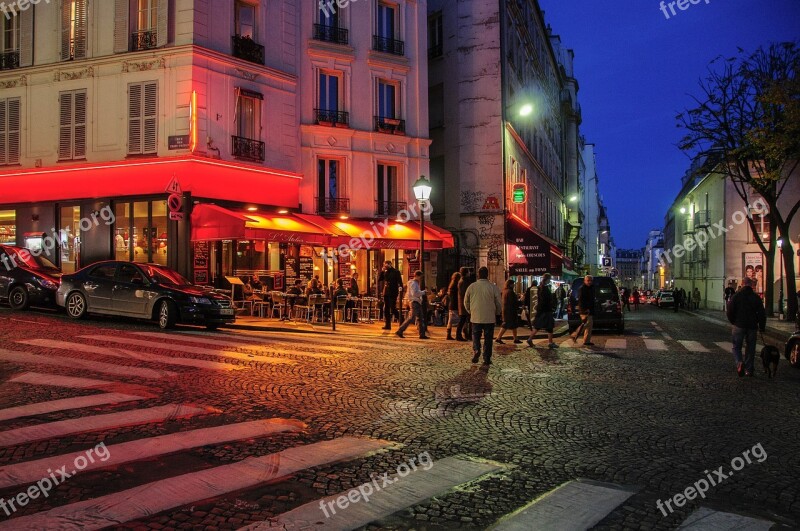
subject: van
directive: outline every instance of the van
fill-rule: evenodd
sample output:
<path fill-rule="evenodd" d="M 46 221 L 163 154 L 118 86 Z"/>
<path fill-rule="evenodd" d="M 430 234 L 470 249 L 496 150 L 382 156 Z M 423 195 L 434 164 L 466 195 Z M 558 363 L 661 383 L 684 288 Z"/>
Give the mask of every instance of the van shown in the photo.
<path fill-rule="evenodd" d="M 619 292 L 615 282 L 611 277 L 593 277 L 593 285 L 595 293 L 595 309 L 593 323 L 594 329 L 605 328 L 615 329 L 620 333 L 624 333 L 624 315 Z M 578 312 L 578 296 L 579 290 L 584 283 L 583 277 L 573 281 L 568 307 L 568 322 L 570 331 L 574 330 L 580 324 L 580 316 Z"/>

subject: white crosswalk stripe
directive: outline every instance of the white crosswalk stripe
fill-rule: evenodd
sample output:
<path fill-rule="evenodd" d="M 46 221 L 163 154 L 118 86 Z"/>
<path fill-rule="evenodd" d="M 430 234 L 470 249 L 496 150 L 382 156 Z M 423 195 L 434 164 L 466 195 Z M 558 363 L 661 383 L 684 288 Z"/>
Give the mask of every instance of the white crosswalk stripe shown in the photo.
<path fill-rule="evenodd" d="M 701 507 L 691 514 L 681 525 L 678 529 L 683 530 L 714 531 L 725 531 L 729 530 L 746 531 L 768 531 L 774 524 L 774 522 L 735 514 L 716 511 L 706 508 Z"/>
<path fill-rule="evenodd" d="M 314 345 L 319 344 L 322 338 L 327 338 L 327 335 L 313 335 L 290 332 L 270 332 L 267 336 L 257 332 L 239 331 L 232 333 L 211 333 L 199 331 L 178 331 L 176 335 L 214 338 L 218 339 L 223 338 L 234 341 L 251 342 L 261 344 L 276 340 L 305 345 Z M 396 336 L 392 332 L 385 337 L 371 336 L 360 336 L 356 337 L 345 335 L 337 335 L 330 337 L 330 341 L 336 345 L 342 345 L 354 348 L 361 351 L 379 347 L 388 350 L 399 350 L 404 348 L 398 344 Z"/>
<path fill-rule="evenodd" d="M 627 340 L 619 338 L 611 338 L 605 341 L 604 348 L 611 349 L 627 349 Z"/>
<path fill-rule="evenodd" d="M 106 393 L 102 394 L 63 399 L 24 405 L 0 410 L 0 421 L 4 421 L 18 418 L 74 409 L 142 400 L 144 397 L 122 394 L 124 393 Z"/>
<path fill-rule="evenodd" d="M 336 340 L 337 346 L 325 345 L 318 339 L 316 343 L 312 344 L 307 344 L 297 341 L 265 339 L 258 342 L 242 342 L 238 337 L 224 340 L 193 336 L 183 333 L 174 333 L 174 334 L 151 332 L 134 332 L 135 335 L 161 339 L 178 340 L 193 343 L 198 343 L 208 345 L 222 346 L 228 348 L 239 348 L 255 350 L 275 350 L 281 353 L 290 353 L 295 354 L 295 351 L 287 350 L 282 349 L 285 345 L 290 345 L 308 347 L 312 347 L 318 350 L 331 351 L 337 353 L 360 353 L 364 351 L 364 348 L 359 349 L 340 346 Z M 303 352 L 297 352 L 296 355 L 304 355 L 309 353 Z M 279 344 L 282 348 L 274 348 Z"/>
<path fill-rule="evenodd" d="M 707 348 L 697 341 L 679 340 L 678 342 L 687 350 L 691 352 L 695 352 L 708 353 L 709 351 Z"/>
<path fill-rule="evenodd" d="M 106 363 L 75 358 L 63 357 L 58 358 L 0 349 L 0 360 L 24 364 L 35 364 L 56 366 L 83 370 L 125 377 L 134 376 L 149 379 L 159 379 L 165 377 L 175 377 L 176 373 L 168 371 L 135 367 L 127 367 Z"/>
<path fill-rule="evenodd" d="M 732 352 L 732 344 L 729 340 L 728 342 L 716 342 L 715 345 L 716 345 L 721 349 L 727 352 Z"/>
<path fill-rule="evenodd" d="M 33 385 L 49 386 L 79 389 L 85 389 L 100 388 L 112 385 L 116 382 L 105 380 L 65 376 L 34 372 L 28 372 L 12 377 L 9 381 L 15 383 L 21 383 Z"/>
<path fill-rule="evenodd" d="M 649 350 L 665 351 L 668 349 L 666 345 L 664 340 L 650 339 L 644 339 L 645 348 Z"/>

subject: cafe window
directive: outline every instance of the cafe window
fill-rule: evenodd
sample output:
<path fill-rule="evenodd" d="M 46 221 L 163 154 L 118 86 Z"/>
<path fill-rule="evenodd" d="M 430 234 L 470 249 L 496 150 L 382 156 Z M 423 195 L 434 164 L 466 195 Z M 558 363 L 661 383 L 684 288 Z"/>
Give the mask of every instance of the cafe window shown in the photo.
<path fill-rule="evenodd" d="M 15 245 L 16 241 L 16 217 L 15 210 L 0 210 L 0 243 Z"/>
<path fill-rule="evenodd" d="M 114 245 L 116 259 L 144 263 L 153 263 L 166 266 L 168 262 L 168 249 L 167 226 L 168 218 L 166 201 L 159 200 L 116 203 L 115 208 L 116 221 L 115 226 Z"/>
<path fill-rule="evenodd" d="M 60 255 L 59 259 L 62 272 L 67 273 L 75 272 L 79 268 L 80 240 L 80 221 L 81 219 L 79 206 L 62 206 L 59 210 L 59 243 Z"/>

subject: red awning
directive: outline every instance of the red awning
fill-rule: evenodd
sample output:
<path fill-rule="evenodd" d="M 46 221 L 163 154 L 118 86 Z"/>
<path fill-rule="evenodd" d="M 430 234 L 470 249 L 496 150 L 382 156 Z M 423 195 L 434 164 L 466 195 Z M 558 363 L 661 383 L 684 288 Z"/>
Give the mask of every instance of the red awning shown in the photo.
<path fill-rule="evenodd" d="M 328 225 L 330 232 L 340 234 L 333 238 L 332 245 L 337 247 L 343 245 L 353 250 L 366 249 L 418 249 L 420 240 L 420 224 L 415 221 L 401 222 L 384 220 L 349 220 L 324 220 Z M 438 250 L 454 247 L 453 237 L 449 232 L 426 221 L 425 226 L 425 247 L 429 250 Z M 309 219 L 309 215 L 297 214 L 298 218 Z"/>
<path fill-rule="evenodd" d="M 509 256 L 509 273 L 516 276 L 521 275 L 542 275 L 547 272 L 558 277 L 562 274 L 563 253 L 555 244 L 536 232 L 527 224 L 515 216 L 509 216 L 506 220 L 506 234 Z"/>

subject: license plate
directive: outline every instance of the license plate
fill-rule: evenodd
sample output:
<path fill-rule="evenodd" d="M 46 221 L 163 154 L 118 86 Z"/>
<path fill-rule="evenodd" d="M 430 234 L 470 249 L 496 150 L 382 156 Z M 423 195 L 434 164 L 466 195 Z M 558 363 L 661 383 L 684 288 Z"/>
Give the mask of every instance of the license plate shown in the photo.
<path fill-rule="evenodd" d="M 221 315 L 234 315 L 234 309 L 221 309 L 220 312 Z"/>

